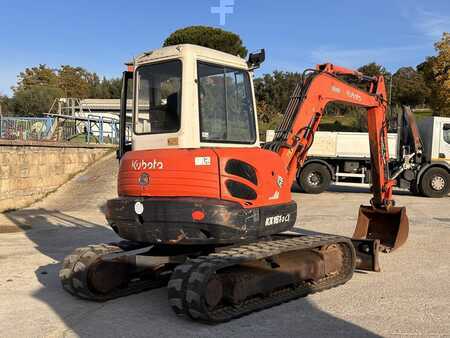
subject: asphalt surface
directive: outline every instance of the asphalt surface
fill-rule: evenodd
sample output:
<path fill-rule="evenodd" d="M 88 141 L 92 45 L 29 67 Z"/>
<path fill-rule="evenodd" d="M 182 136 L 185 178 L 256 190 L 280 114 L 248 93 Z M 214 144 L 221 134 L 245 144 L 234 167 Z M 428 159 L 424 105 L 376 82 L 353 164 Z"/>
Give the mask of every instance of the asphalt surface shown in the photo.
<path fill-rule="evenodd" d="M 117 236 L 107 228 L 102 212 L 106 200 L 116 195 L 115 175 L 117 170 L 117 162 L 110 156 L 76 177 L 57 192 L 29 208 L 0 216 L 0 337 L 97 337 L 101 336 L 128 337 L 288 337 L 349 336 L 353 337 L 396 336 L 450 336 L 450 252 L 448 248 L 450 237 L 450 197 L 439 199 L 429 199 L 411 196 L 404 192 L 396 196 L 397 204 L 406 206 L 410 221 L 410 236 L 406 245 L 394 253 L 381 256 L 382 273 L 357 272 L 351 281 L 343 286 L 285 304 L 216 326 L 204 325 L 177 318 L 168 305 L 166 292 L 164 288 L 103 303 L 96 303 L 75 299 L 61 289 L 57 275 L 62 259 L 77 247 L 95 243 L 117 241 Z M 297 226 L 305 229 L 351 236 L 356 219 L 358 206 L 369 202 L 370 196 L 367 189 L 335 187 L 331 191 L 318 195 L 293 194 L 300 207 Z"/>

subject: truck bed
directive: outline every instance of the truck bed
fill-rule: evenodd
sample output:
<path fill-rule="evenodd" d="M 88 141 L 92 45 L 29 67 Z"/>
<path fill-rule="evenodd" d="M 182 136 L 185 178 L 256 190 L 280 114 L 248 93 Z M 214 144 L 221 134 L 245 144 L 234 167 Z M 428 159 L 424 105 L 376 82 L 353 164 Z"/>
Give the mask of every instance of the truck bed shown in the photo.
<path fill-rule="evenodd" d="M 316 132 L 314 138 L 314 142 L 308 153 L 308 157 L 339 158 L 370 159 L 370 154 L 368 133 L 348 132 Z M 388 136 L 390 158 L 396 158 L 397 148 L 397 134 L 391 133 Z"/>

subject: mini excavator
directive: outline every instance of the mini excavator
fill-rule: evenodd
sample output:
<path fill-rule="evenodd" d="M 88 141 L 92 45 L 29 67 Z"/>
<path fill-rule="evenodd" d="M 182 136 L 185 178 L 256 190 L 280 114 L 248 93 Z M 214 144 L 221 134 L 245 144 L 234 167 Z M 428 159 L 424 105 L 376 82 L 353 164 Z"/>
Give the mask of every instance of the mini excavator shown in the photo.
<path fill-rule="evenodd" d="M 280 126 L 276 130 L 274 140 L 260 148 L 252 73 L 265 59 L 264 50 L 251 54 L 247 60 L 229 54 L 199 46 L 184 44 L 150 51 L 136 57 L 124 73 L 121 103 L 118 190 L 118 197 L 107 201 L 106 217 L 111 228 L 124 240 L 117 243 L 92 245 L 78 249 L 65 258 L 60 274 L 62 285 L 69 293 L 88 300 L 103 301 L 167 285 L 169 303 L 176 314 L 207 323 L 219 323 L 259 310 L 340 285 L 350 280 L 355 268 L 379 271 L 378 251 L 393 251 L 407 241 L 408 221 L 404 207 L 395 207 L 392 195 L 394 180 L 390 179 L 386 116 L 387 101 L 383 76 L 373 77 L 331 64 L 321 64 L 314 69 L 306 70 L 291 97 Z M 372 198 L 369 205 L 360 207 L 356 228 L 352 238 L 320 233 L 304 234 L 291 231 L 297 220 L 297 204 L 292 198 L 291 187 L 299 167 L 304 163 L 326 107 L 332 101 L 366 108 L 371 156 Z"/>

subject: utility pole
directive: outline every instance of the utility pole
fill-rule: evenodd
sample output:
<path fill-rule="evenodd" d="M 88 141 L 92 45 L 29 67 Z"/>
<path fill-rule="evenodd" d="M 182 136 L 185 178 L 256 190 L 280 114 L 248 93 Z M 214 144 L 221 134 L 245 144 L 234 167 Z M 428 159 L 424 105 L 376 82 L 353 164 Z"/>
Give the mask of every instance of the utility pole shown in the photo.
<path fill-rule="evenodd" d="M 2 136 L 2 105 L 0 101 L 0 139 Z"/>
<path fill-rule="evenodd" d="M 389 86 L 388 101 L 387 118 L 388 124 L 388 128 L 390 128 L 389 122 L 391 121 L 392 113 L 392 108 L 391 104 L 392 98 L 392 74 L 390 74 L 389 81 Z M 398 129 L 398 125 L 397 123 L 397 127 Z"/>

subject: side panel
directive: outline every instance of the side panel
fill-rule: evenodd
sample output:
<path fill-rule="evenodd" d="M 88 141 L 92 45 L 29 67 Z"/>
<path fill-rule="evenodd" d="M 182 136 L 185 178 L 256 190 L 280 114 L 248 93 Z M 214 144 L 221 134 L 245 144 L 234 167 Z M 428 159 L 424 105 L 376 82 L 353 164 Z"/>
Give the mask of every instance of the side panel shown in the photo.
<path fill-rule="evenodd" d="M 187 196 L 193 197 L 220 198 L 220 193 L 217 155 L 210 149 L 194 149 L 190 150 L 180 149 L 166 149 L 162 150 L 147 150 L 127 152 L 121 160 L 118 179 L 118 196 L 178 197 Z M 145 172 L 149 177 L 149 184 L 143 186 L 139 184 L 139 177 Z"/>
<path fill-rule="evenodd" d="M 418 126 L 420 134 L 424 147 L 424 156 L 426 161 L 431 161 L 433 144 L 434 133 L 433 130 L 433 119 L 432 117 L 428 117 L 418 122 Z"/>
<path fill-rule="evenodd" d="M 308 153 L 308 157 L 335 157 L 337 154 L 337 137 L 338 133 L 334 132 L 317 132 L 314 136 L 314 141 Z"/>
<path fill-rule="evenodd" d="M 291 182 L 287 182 L 287 172 L 279 155 L 271 151 L 258 148 L 246 149 L 233 148 L 233 149 L 223 148 L 214 149 L 220 159 L 221 187 L 221 198 L 227 200 L 239 202 L 246 207 L 257 207 L 269 205 L 274 205 L 291 202 L 291 192 L 290 194 Z M 252 166 L 256 172 L 257 176 L 257 185 L 239 176 L 228 173 L 226 169 L 227 163 L 233 159 L 240 160 Z M 227 180 L 232 180 L 243 184 L 253 189 L 256 193 L 256 198 L 251 200 L 247 200 L 234 197 L 232 195 L 227 187 Z"/>
<path fill-rule="evenodd" d="M 308 157 L 334 157 L 357 158 L 370 158 L 369 138 L 367 133 L 345 132 L 316 132 L 314 138 L 314 142 L 308 153 Z M 388 134 L 389 150 L 390 158 L 396 158 L 397 144 L 397 134 L 390 133 L 392 134 Z"/>
<path fill-rule="evenodd" d="M 151 197 L 199 197 L 220 199 L 238 203 L 245 208 L 252 208 L 291 203 L 291 184 L 287 180 L 287 172 L 279 156 L 274 152 L 258 148 L 203 148 L 199 149 L 170 149 L 131 151 L 126 153 L 121 161 L 118 180 L 118 196 Z M 148 175 L 148 184 L 140 184 L 140 178 L 143 173 Z"/>

